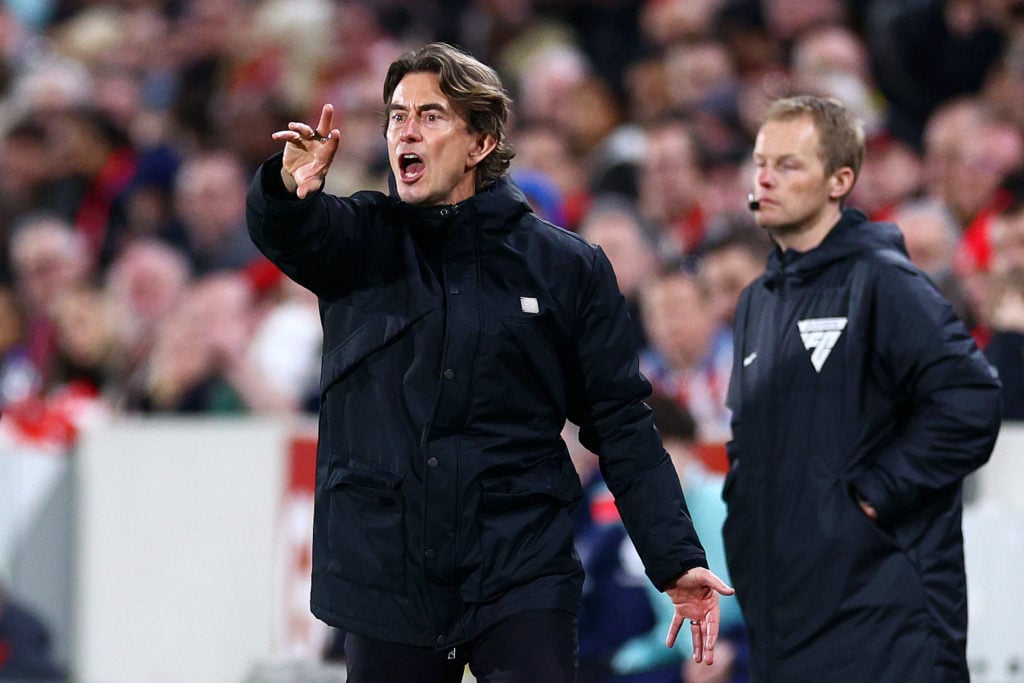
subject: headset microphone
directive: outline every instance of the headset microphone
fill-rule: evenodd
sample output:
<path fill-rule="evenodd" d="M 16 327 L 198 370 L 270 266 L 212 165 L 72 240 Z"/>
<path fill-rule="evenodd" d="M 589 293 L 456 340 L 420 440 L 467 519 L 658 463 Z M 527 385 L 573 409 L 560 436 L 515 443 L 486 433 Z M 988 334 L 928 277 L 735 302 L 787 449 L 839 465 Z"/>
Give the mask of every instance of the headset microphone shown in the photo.
<path fill-rule="evenodd" d="M 748 206 L 749 210 L 754 211 L 758 211 L 760 208 L 760 203 L 755 197 L 753 193 L 749 193 L 747 198 L 748 202 Z"/>

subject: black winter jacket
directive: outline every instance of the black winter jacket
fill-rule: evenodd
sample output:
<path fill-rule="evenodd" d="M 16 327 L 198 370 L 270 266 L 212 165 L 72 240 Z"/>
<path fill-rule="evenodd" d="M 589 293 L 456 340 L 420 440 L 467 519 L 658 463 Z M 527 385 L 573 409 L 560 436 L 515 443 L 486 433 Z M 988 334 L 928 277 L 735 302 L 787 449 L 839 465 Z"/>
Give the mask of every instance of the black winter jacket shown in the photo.
<path fill-rule="evenodd" d="M 765 274 L 742 293 L 736 314 L 734 366 L 729 399 L 734 421 L 728 474 L 723 495 L 729 508 L 724 530 L 729 570 L 751 635 L 754 680 L 791 683 L 804 681 L 926 683 L 968 681 L 965 654 L 967 615 L 961 520 L 961 479 L 988 460 L 999 428 L 999 383 L 959 319 L 925 276 L 907 260 L 900 233 L 894 225 L 869 223 L 861 212 L 848 209 L 819 247 L 802 254 L 773 252 Z M 855 489 L 879 511 L 877 524 L 864 515 L 854 498 Z"/>
<path fill-rule="evenodd" d="M 598 248 L 535 217 L 520 191 L 506 178 L 458 205 L 417 209 L 378 192 L 361 192 L 345 199 L 318 192 L 299 200 L 282 189 L 279 155 L 262 166 L 248 196 L 248 224 L 253 240 L 288 276 L 319 295 L 324 335 L 314 531 L 312 609 L 323 621 L 365 636 L 420 646 L 448 647 L 464 642 L 513 612 L 541 607 L 577 611 L 583 575 L 574 547 L 569 511 L 582 490 L 560 434 L 567 417 L 581 426 L 581 442 L 600 456 L 602 469 L 652 581 L 662 588 L 692 566 L 707 566 L 675 474 L 644 401 L 650 387 L 639 371 L 629 320 L 608 260 Z"/>

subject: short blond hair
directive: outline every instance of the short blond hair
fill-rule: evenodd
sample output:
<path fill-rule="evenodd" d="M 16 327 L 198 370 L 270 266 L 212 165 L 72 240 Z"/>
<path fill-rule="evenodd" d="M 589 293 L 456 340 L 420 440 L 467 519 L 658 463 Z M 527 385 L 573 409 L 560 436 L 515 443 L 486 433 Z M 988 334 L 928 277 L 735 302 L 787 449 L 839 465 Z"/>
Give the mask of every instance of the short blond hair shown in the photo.
<path fill-rule="evenodd" d="M 853 170 L 855 179 L 859 174 L 865 152 L 865 135 L 863 124 L 836 98 L 807 95 L 801 95 L 773 101 L 766 110 L 762 124 L 773 121 L 787 121 L 806 116 L 812 119 L 819 133 L 819 155 L 824 163 L 826 176 L 841 168 L 848 167 Z"/>

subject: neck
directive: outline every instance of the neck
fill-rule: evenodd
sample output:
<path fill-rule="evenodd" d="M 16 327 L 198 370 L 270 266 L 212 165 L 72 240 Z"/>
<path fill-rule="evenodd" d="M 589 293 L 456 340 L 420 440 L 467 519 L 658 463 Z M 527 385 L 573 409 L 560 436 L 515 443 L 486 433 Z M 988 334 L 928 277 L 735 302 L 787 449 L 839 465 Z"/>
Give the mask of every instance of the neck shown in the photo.
<path fill-rule="evenodd" d="M 815 248 L 822 242 L 839 220 L 841 216 L 841 208 L 839 203 L 827 205 L 815 219 L 800 227 L 790 226 L 790 229 L 777 230 L 772 231 L 776 240 L 783 251 L 793 250 L 801 252 L 805 252 Z"/>

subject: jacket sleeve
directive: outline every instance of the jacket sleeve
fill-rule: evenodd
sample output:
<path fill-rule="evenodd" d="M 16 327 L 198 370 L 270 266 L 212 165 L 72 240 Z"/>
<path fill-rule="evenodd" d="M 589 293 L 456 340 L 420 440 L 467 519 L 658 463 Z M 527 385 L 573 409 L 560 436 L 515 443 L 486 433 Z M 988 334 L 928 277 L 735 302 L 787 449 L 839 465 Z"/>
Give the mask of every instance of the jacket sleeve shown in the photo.
<path fill-rule="evenodd" d="M 271 157 L 260 166 L 248 192 L 246 206 L 246 220 L 250 237 L 263 254 L 292 279 L 324 299 L 341 295 L 355 286 L 367 269 L 365 254 L 370 247 L 366 242 L 374 234 L 368 228 L 373 216 L 368 198 L 373 193 L 360 193 L 350 198 L 341 198 L 318 191 L 311 193 L 301 200 L 286 190 L 280 176 L 282 157 L 280 153 Z"/>
<path fill-rule="evenodd" d="M 905 423 L 890 446 L 876 455 L 872 466 L 853 480 L 854 487 L 876 508 L 881 523 L 897 521 L 921 507 L 946 488 L 958 485 L 964 477 L 988 461 L 1000 426 L 1000 385 L 995 373 L 949 305 L 924 276 L 908 267 L 893 266 L 881 268 L 876 281 L 871 335 L 880 368 L 904 397 Z"/>
<path fill-rule="evenodd" d="M 654 426 L 653 413 L 643 401 L 650 393 L 650 385 L 641 373 L 625 302 L 618 288 L 610 263 L 600 249 L 595 246 L 593 269 L 582 296 L 574 337 L 578 365 L 577 394 L 572 403 L 577 406 L 569 418 L 580 425 L 580 442 L 599 456 L 601 469 L 630 537 L 643 561 L 647 575 L 660 590 L 687 570 L 696 566 L 707 567 L 705 555 L 689 515 L 677 474 Z"/>

